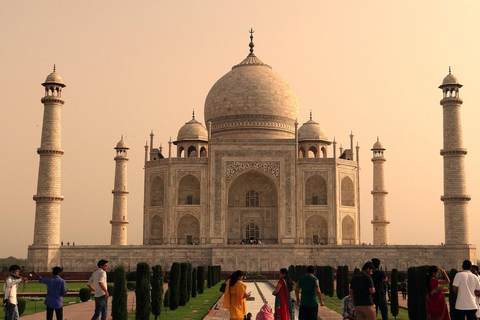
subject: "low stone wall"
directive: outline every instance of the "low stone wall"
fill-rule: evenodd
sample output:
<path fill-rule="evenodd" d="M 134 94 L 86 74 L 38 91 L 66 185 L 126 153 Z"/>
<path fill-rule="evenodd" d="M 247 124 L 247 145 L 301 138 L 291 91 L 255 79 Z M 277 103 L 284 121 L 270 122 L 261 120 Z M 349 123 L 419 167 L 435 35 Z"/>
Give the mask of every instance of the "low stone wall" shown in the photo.
<path fill-rule="evenodd" d="M 291 265 L 329 265 L 335 267 L 341 265 L 347 265 L 351 271 L 356 267 L 361 268 L 364 263 L 374 257 L 379 258 L 388 270 L 395 268 L 405 272 L 410 266 L 429 265 L 437 265 L 447 270 L 453 268 L 460 269 L 463 260 L 468 259 L 476 263 L 476 247 L 471 245 L 463 245 L 449 246 L 445 245 L 433 246 L 384 245 L 380 246 L 366 245 L 367 246 L 305 245 L 175 245 L 80 246 L 41 247 L 30 246 L 28 253 L 29 270 L 49 271 L 55 265 L 63 267 L 66 272 L 91 272 L 95 270 L 98 259 L 108 259 L 110 269 L 119 264 L 125 265 L 126 271 L 135 271 L 137 262 L 146 262 L 151 265 L 160 264 L 164 270 L 169 270 L 173 262 L 190 261 L 194 266 L 201 265 L 221 265 L 223 271 L 243 270 L 248 272 L 259 271 L 277 271 L 281 268 Z"/>

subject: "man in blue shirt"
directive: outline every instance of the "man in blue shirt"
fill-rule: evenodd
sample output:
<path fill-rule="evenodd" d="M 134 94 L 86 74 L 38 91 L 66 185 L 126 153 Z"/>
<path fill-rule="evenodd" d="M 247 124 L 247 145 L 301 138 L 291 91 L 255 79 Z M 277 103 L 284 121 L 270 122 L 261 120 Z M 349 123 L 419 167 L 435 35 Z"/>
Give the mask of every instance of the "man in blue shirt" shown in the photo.
<path fill-rule="evenodd" d="M 47 287 L 47 294 L 45 302 L 46 307 L 47 311 L 46 320 L 53 320 L 53 313 L 55 310 L 56 318 L 58 320 L 63 319 L 63 297 L 67 292 L 65 280 L 59 276 L 63 268 L 57 267 L 53 267 L 53 276 L 50 278 L 43 278 L 36 274 L 39 278 L 39 282 L 45 284 Z"/>

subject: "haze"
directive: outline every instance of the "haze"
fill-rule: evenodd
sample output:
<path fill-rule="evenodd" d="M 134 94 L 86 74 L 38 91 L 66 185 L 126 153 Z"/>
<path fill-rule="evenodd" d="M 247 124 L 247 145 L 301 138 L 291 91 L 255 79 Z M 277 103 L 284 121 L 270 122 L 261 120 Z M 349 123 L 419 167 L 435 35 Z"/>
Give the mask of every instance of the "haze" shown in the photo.
<path fill-rule="evenodd" d="M 63 90 L 62 125 L 62 194 L 65 198 L 62 205 L 61 240 L 80 244 L 110 244 L 115 146 L 123 134 L 129 147 L 128 182 L 128 243 L 141 245 L 143 228 L 143 180 L 144 146 L 151 130 L 155 132 L 155 146 L 164 145 L 164 155 L 168 155 L 168 139 L 175 140 L 179 128 L 190 119 L 194 108 L 197 120 L 203 122 L 203 107 L 206 95 L 215 82 L 248 54 L 249 30 L 254 27 L 255 54 L 291 84 L 300 102 L 300 124 L 307 122 L 311 108 L 315 120 L 325 128 L 329 138 L 348 147 L 351 129 L 360 146 L 361 242 L 372 243 L 372 177 L 371 148 L 378 136 L 386 148 L 386 175 L 390 244 L 439 244 L 444 242 L 443 195 L 442 124 L 441 92 L 438 88 L 451 65 L 452 72 L 464 86 L 461 90 L 464 145 L 468 150 L 466 161 L 468 192 L 472 197 L 469 207 L 472 244 L 479 245 L 480 236 L 475 227 L 479 225 L 480 195 L 478 124 L 480 113 L 480 62 L 480 3 L 475 1 L 227 1 L 1 1 L 0 6 L 0 84 L 2 153 L 0 171 L 0 256 L 26 257 L 28 245 L 32 244 L 35 208 L 32 196 L 36 193 L 39 157 L 35 150 L 40 146 L 43 106 L 40 101 L 44 91 L 41 85 L 55 64 L 67 87 Z"/>

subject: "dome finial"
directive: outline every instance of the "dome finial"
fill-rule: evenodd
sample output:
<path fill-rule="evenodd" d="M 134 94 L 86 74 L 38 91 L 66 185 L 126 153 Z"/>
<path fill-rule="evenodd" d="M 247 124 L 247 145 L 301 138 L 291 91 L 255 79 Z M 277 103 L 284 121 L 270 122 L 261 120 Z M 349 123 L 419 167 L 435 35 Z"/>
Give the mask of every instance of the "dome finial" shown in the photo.
<path fill-rule="evenodd" d="M 250 49 L 250 54 L 253 54 L 254 48 L 253 50 L 254 46 L 253 39 L 253 33 L 255 32 L 252 27 L 251 30 L 248 32 L 251 34 L 250 37 L 251 40 L 249 45 Z"/>
<path fill-rule="evenodd" d="M 53 72 L 56 72 L 56 65 L 54 63 Z"/>
<path fill-rule="evenodd" d="M 451 67 L 449 65 L 449 74 L 451 74 Z"/>
<path fill-rule="evenodd" d="M 312 121 L 312 111 L 310 108 L 310 121 Z"/>
<path fill-rule="evenodd" d="M 195 112 L 193 108 L 192 115 L 192 119 L 195 119 Z"/>

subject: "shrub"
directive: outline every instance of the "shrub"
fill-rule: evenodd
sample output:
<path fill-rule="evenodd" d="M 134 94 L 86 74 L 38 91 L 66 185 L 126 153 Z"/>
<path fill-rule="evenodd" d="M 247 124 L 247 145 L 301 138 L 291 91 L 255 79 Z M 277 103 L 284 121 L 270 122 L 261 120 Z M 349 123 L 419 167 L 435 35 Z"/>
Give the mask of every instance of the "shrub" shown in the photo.
<path fill-rule="evenodd" d="M 326 293 L 329 297 L 333 297 L 334 291 L 333 271 L 333 268 L 330 266 L 326 266 L 324 269 L 325 274 L 326 290 L 327 288 Z"/>
<path fill-rule="evenodd" d="M 343 276 L 342 278 L 343 270 L 343 266 L 338 266 L 337 269 L 337 283 L 336 281 L 337 287 L 336 289 L 337 293 L 337 298 L 341 300 L 344 296 L 343 289 Z"/>
<path fill-rule="evenodd" d="M 142 262 L 137 264 L 136 296 L 136 308 L 135 319 L 138 320 L 149 319 L 151 311 L 150 294 L 150 269 L 148 263 Z"/>
<path fill-rule="evenodd" d="M 391 292 L 390 307 L 391 313 L 396 319 L 396 317 L 399 313 L 398 289 L 398 271 L 397 269 L 393 269 L 391 273 Z"/>
<path fill-rule="evenodd" d="M 113 283 L 114 281 L 114 271 L 108 271 L 107 273 L 106 271 L 107 277 L 107 283 Z"/>
<path fill-rule="evenodd" d="M 190 299 L 192 290 L 192 265 L 189 263 L 187 263 L 187 303 Z"/>
<path fill-rule="evenodd" d="M 416 268 L 414 267 L 409 267 L 407 273 L 409 274 L 407 275 L 408 281 L 408 298 L 407 302 L 408 308 L 408 315 L 409 319 L 413 319 L 413 320 L 417 319 L 416 311 L 417 307 L 417 297 L 418 293 L 416 289 L 417 283 L 418 282 Z"/>
<path fill-rule="evenodd" d="M 91 298 L 92 290 L 90 288 L 86 287 L 87 288 L 81 288 L 79 291 L 79 297 L 82 302 L 85 302 L 90 300 Z"/>
<path fill-rule="evenodd" d="M 198 266 L 197 271 L 197 284 L 198 292 L 199 294 L 203 294 L 204 290 L 204 280 L 205 282 L 204 275 L 204 266 Z"/>
<path fill-rule="evenodd" d="M 197 291 L 197 270 L 198 269 L 194 268 L 192 270 L 192 280 L 191 297 L 196 297 Z"/>
<path fill-rule="evenodd" d="M 130 291 L 135 291 L 136 287 L 136 281 L 128 281 L 127 284 L 127 289 Z"/>
<path fill-rule="evenodd" d="M 114 284 L 110 283 L 107 283 L 107 290 L 110 296 L 113 292 L 114 290 Z"/>
<path fill-rule="evenodd" d="M 207 288 L 211 288 L 212 284 L 212 268 L 213 267 L 209 266 L 207 268 Z"/>
<path fill-rule="evenodd" d="M 343 293 L 344 297 L 348 295 L 349 295 L 349 283 L 350 285 L 349 276 L 349 270 L 348 266 L 343 266 L 343 271 L 342 275 L 343 279 Z"/>
<path fill-rule="evenodd" d="M 112 312 L 112 320 L 126 320 L 128 316 L 127 307 L 127 291 L 126 282 L 125 269 L 123 265 L 119 265 L 114 270 L 115 274 L 114 276 L 115 282 L 113 287 Z"/>
<path fill-rule="evenodd" d="M 169 295 L 170 301 L 169 307 L 172 311 L 177 309 L 179 305 L 180 293 L 180 286 L 181 268 L 180 263 L 176 262 L 174 262 L 171 268 L 169 285 L 170 297 Z"/>
<path fill-rule="evenodd" d="M 19 314 L 21 317 L 24 312 L 26 307 L 26 300 L 22 298 L 18 298 L 17 301 L 17 305 Z"/>
<path fill-rule="evenodd" d="M 136 272 L 129 272 L 126 276 L 126 280 L 130 282 L 131 281 L 136 281 Z"/>
<path fill-rule="evenodd" d="M 152 268 L 153 273 L 152 280 L 152 288 L 151 292 L 152 308 L 152 313 L 155 317 L 155 320 L 161 314 L 161 310 L 163 297 L 163 274 L 162 269 L 160 265 L 157 265 Z"/>
<path fill-rule="evenodd" d="M 179 306 L 185 306 L 187 302 L 187 298 L 188 294 L 187 289 L 187 280 L 188 264 L 185 262 L 181 263 L 180 264 L 180 277 L 179 298 Z"/>

